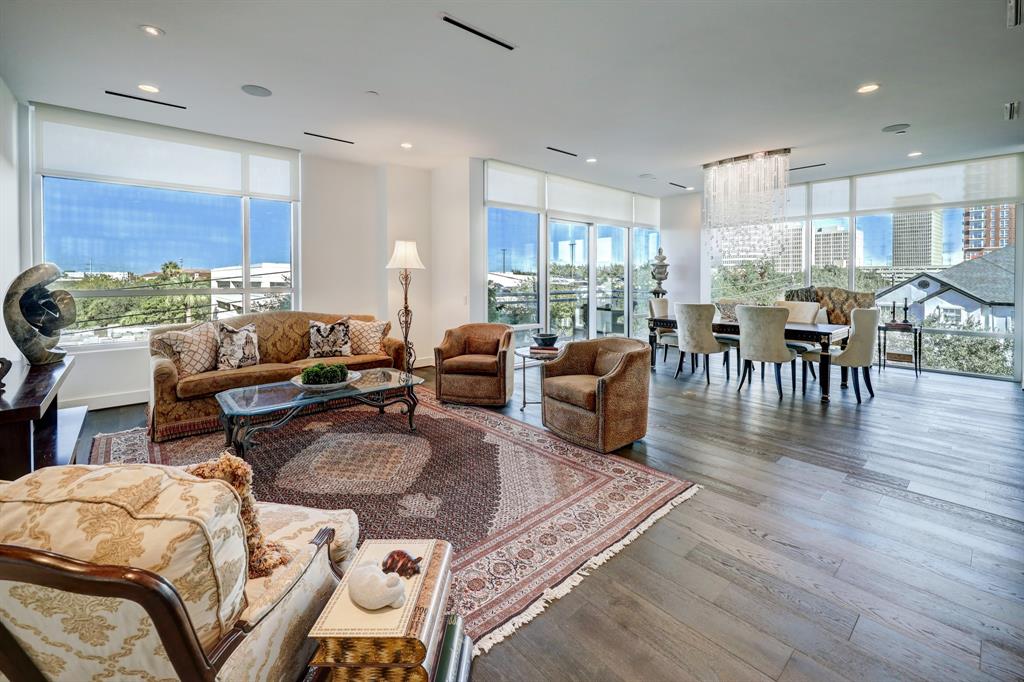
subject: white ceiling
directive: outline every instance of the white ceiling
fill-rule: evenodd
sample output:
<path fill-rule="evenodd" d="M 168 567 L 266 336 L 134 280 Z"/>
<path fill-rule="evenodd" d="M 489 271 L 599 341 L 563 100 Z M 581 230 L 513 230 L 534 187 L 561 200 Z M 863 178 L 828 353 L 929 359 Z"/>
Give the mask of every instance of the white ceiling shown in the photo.
<path fill-rule="evenodd" d="M 358 2 L 209 2 L 0 0 L 0 74 L 20 100 L 50 103 L 297 148 L 307 153 L 364 162 L 433 167 L 459 156 L 490 157 L 658 196 L 679 193 L 668 181 L 700 186 L 702 163 L 764 149 L 793 147 L 792 166 L 826 162 L 826 167 L 792 173 L 794 182 L 1024 149 L 1024 121 L 1003 121 L 1003 102 L 1024 98 L 1024 28 L 1006 29 L 1004 0 L 720 0 L 665 2 L 480 1 Z M 184 111 L 107 96 L 104 89 L 133 93 L 143 81 L 160 86 L 159 99 L 188 106 Z M 441 22 L 443 11 L 517 45 L 512 53 Z M 239 91 L 246 82 L 269 87 L 274 97 L 254 98 Z M 881 134 L 882 126 L 905 122 L 913 125 L 909 135 Z M 167 35 L 152 40 L 136 28 L 144 22 L 162 27 Z M 305 130 L 356 141 L 350 146 L 306 137 Z M 869 97 L 853 93 L 865 81 L 880 81 L 882 89 Z M 580 153 L 578 160 L 544 150 L 549 145 Z M 926 152 L 918 160 L 905 157 L 911 149 Z M 398 148 L 404 140 L 415 144 L 410 152 Z M 590 166 L 582 161 L 590 154 L 600 161 Z M 652 172 L 658 180 L 637 179 Z"/>

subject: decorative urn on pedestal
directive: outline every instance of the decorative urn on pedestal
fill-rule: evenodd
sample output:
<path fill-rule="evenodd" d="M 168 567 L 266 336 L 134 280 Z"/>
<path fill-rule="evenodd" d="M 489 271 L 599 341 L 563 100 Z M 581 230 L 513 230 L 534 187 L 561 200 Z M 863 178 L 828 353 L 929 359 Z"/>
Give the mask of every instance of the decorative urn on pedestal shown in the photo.
<path fill-rule="evenodd" d="M 651 268 L 651 275 L 656 283 L 654 288 L 650 291 L 655 298 L 660 298 L 665 296 L 668 292 L 662 287 L 662 283 L 668 278 L 668 268 L 667 259 L 663 252 L 663 249 L 659 247 L 657 255 L 655 257 L 655 262 Z"/>

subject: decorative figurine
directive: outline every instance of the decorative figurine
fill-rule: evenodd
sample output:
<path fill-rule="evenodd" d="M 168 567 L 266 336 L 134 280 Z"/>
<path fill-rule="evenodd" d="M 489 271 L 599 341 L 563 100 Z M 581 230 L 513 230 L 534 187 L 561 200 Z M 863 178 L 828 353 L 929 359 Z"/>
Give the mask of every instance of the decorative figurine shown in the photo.
<path fill-rule="evenodd" d="M 908 300 L 905 296 L 903 308 L 903 321 L 902 319 L 903 324 L 909 324 L 908 313 Z"/>
<path fill-rule="evenodd" d="M 67 352 L 58 346 L 61 329 L 74 323 L 76 319 L 76 304 L 70 293 L 64 290 L 49 291 L 46 287 L 60 277 L 61 269 L 53 263 L 44 263 L 28 268 L 13 280 L 4 298 L 3 313 L 7 328 L 14 342 L 32 365 L 43 365 L 61 361 Z"/>
<path fill-rule="evenodd" d="M 388 574 L 372 564 L 366 563 L 358 566 L 351 570 L 348 584 L 350 597 L 356 605 L 369 610 L 376 610 L 386 607 L 397 608 L 402 606 L 405 601 L 405 588 L 399 576 L 395 574 Z"/>
<path fill-rule="evenodd" d="M 894 299 L 892 302 L 891 318 L 891 322 L 894 323 L 896 322 L 896 303 Z"/>
<path fill-rule="evenodd" d="M 405 578 L 409 578 L 419 573 L 420 569 L 419 563 L 422 561 L 422 557 L 414 558 L 409 554 L 402 550 L 395 550 L 388 554 L 382 563 L 382 569 L 384 573 L 396 573 Z"/>
<path fill-rule="evenodd" d="M 650 291 L 655 298 L 660 298 L 665 296 L 668 292 L 662 287 L 662 283 L 668 278 L 668 265 L 662 248 L 659 247 L 657 255 L 655 257 L 655 262 L 651 268 L 651 275 L 656 283 L 655 288 Z"/>
<path fill-rule="evenodd" d="M 5 386 L 3 380 L 14 364 L 6 358 L 0 357 L 0 397 L 3 394 Z"/>

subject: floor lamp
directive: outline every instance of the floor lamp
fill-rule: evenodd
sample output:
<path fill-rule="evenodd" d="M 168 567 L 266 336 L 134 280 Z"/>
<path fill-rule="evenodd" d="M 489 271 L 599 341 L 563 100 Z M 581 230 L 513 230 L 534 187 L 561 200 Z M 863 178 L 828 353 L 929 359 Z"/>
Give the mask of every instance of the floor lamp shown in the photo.
<path fill-rule="evenodd" d="M 426 269 L 418 255 L 415 241 L 403 241 L 397 240 L 394 245 L 394 250 L 386 269 L 400 269 L 399 281 L 403 289 L 403 306 L 398 312 L 398 318 L 405 348 L 405 364 L 403 371 L 407 373 L 412 370 L 415 360 L 415 354 L 412 342 L 408 339 L 412 321 L 412 311 L 409 306 L 408 293 L 412 278 L 410 270 L 415 269 Z"/>

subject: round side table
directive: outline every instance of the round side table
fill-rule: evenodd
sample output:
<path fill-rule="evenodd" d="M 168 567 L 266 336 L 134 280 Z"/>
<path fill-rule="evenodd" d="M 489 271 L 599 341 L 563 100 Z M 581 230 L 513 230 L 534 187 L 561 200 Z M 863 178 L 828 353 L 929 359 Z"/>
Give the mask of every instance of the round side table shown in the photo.
<path fill-rule="evenodd" d="M 552 352 L 536 351 L 531 348 L 519 348 L 515 349 L 515 355 L 522 359 L 521 365 L 522 373 L 522 392 L 523 396 L 521 408 L 521 411 L 525 411 L 527 404 L 539 404 L 543 401 L 527 401 L 526 378 L 527 360 L 533 360 L 543 362 L 547 362 L 552 360 L 559 356 L 562 349 L 561 345 L 555 347 L 556 352 Z"/>

